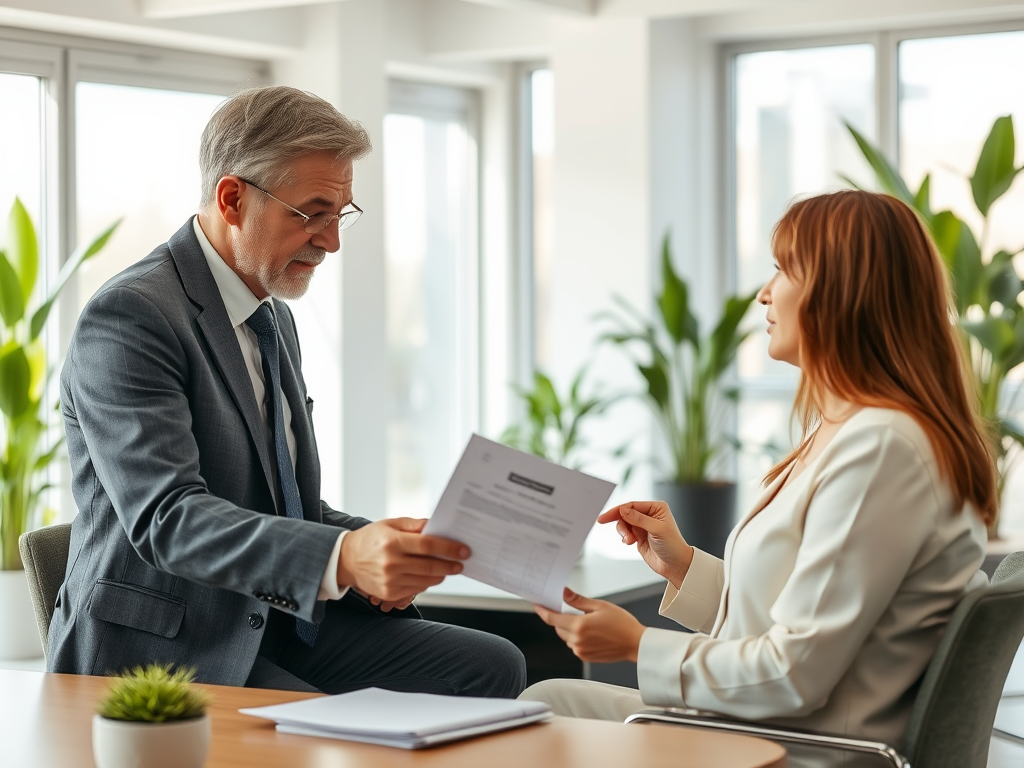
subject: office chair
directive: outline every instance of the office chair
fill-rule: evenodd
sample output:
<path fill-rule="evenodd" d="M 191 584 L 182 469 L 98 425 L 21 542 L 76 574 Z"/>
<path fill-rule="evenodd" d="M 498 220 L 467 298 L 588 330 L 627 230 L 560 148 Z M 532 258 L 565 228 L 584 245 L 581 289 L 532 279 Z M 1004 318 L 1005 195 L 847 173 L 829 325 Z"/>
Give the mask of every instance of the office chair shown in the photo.
<path fill-rule="evenodd" d="M 58 591 L 64 580 L 69 551 L 72 525 L 68 523 L 52 525 L 22 534 L 19 539 L 19 548 L 24 566 L 44 656 L 46 655 L 48 631 L 53 613 Z"/>
<path fill-rule="evenodd" d="M 875 760 L 903 768 L 986 768 L 994 720 L 1006 677 L 1024 635 L 1024 552 L 1016 552 L 1003 559 L 988 586 L 969 592 L 955 608 L 939 646 L 922 679 L 901 751 L 882 743 L 733 720 L 691 712 L 645 710 L 628 717 L 626 723 L 658 722 L 734 732 L 817 749 L 830 749 L 875 756 Z"/>

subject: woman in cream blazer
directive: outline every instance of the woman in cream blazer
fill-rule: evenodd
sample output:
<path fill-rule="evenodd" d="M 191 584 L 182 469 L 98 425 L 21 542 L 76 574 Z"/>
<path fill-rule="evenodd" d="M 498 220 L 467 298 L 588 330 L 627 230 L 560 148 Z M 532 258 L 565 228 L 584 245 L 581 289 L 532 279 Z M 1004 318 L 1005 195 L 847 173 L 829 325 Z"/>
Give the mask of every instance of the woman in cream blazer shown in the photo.
<path fill-rule="evenodd" d="M 849 191 L 796 202 L 777 227 L 772 243 L 779 271 L 757 296 L 767 310 L 770 355 L 802 368 L 795 412 L 803 418 L 805 438 L 767 477 L 764 494 L 730 534 L 724 561 L 686 545 L 663 502 L 633 502 L 607 511 L 598 521 L 616 524 L 625 544 L 635 544 L 650 566 L 669 581 L 660 611 L 694 633 L 645 628 L 621 608 L 567 592 L 565 600 L 585 613 L 577 616 L 536 609 L 578 656 L 589 661 L 637 660 L 639 691 L 585 681 L 549 680 L 528 688 L 521 697 L 547 701 L 558 714 L 619 720 L 645 707 L 683 707 L 899 744 L 904 734 L 917 686 L 956 603 L 979 579 L 987 528 L 996 506 L 994 463 L 989 443 L 974 411 L 975 400 L 950 311 L 951 301 L 944 268 L 916 216 L 904 204 L 883 195 Z"/>

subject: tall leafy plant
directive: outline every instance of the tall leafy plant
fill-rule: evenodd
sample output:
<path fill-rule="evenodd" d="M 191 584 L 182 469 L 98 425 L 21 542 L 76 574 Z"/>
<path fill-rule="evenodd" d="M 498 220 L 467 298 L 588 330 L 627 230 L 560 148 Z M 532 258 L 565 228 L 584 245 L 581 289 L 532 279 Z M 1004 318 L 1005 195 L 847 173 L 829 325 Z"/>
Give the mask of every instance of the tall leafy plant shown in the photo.
<path fill-rule="evenodd" d="M 691 310 L 689 285 L 673 268 L 670 238 L 666 233 L 661 250 L 662 292 L 656 297 L 657 313 L 652 323 L 621 297 L 614 297 L 623 313 L 608 312 L 601 316 L 614 324 L 614 329 L 604 334 L 602 339 L 624 349 L 630 356 L 647 385 L 642 395 L 651 407 L 671 453 L 672 465 L 665 469 L 665 478 L 683 484 L 709 482 L 709 464 L 725 442 L 723 431 L 712 428 L 715 410 L 722 398 L 734 398 L 735 392 L 723 387 L 723 377 L 735 358 L 738 348 L 751 331 L 741 329 L 740 325 L 756 294 L 727 297 L 719 319 L 709 335 L 702 335 L 700 323 Z"/>
<path fill-rule="evenodd" d="M 1020 304 L 1024 286 L 1012 260 L 1022 250 L 1012 251 L 992 248 L 990 241 L 992 207 L 1010 188 L 1023 167 L 1015 166 L 1015 141 L 1012 116 L 1002 116 L 995 121 L 981 149 L 973 174 L 965 179 L 982 222 L 981 231 L 977 233 L 951 210 L 932 211 L 930 198 L 931 174 L 926 175 L 916 191 L 912 191 L 893 164 L 849 123 L 847 128 L 871 167 L 882 190 L 913 207 L 926 224 L 949 271 L 954 292 L 960 327 L 969 350 L 983 418 L 993 425 L 992 440 L 999 461 L 1001 490 L 1008 470 L 1007 451 L 1015 443 L 1024 447 L 1024 429 L 1009 416 L 1015 409 L 1015 403 L 1001 401 L 1002 386 L 1008 373 L 1024 362 L 1024 307 Z"/>
<path fill-rule="evenodd" d="M 18 548 L 18 539 L 33 521 L 46 486 L 43 473 L 58 455 L 63 443 L 63 436 L 50 438 L 55 426 L 52 416 L 44 411 L 44 395 L 48 378 L 47 356 L 41 334 L 59 293 L 79 267 L 102 249 L 118 225 L 114 224 L 86 246 L 75 252 L 64 265 L 48 295 L 38 298 L 36 287 L 39 270 L 39 249 L 35 227 L 21 201 L 15 198 L 9 217 L 6 250 L 0 250 L 0 399 L 4 430 L 3 454 L 0 458 L 0 570 L 17 570 L 23 567 Z"/>

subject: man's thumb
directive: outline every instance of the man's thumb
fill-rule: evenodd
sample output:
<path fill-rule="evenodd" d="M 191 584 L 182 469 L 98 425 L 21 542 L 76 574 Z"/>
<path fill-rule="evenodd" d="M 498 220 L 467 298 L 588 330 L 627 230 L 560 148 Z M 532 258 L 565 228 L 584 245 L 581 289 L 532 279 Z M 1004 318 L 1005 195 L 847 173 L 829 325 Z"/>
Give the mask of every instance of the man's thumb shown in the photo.
<path fill-rule="evenodd" d="M 388 520 L 390 526 L 399 530 L 407 532 L 417 533 L 421 532 L 427 523 L 427 519 L 401 517 Z"/>

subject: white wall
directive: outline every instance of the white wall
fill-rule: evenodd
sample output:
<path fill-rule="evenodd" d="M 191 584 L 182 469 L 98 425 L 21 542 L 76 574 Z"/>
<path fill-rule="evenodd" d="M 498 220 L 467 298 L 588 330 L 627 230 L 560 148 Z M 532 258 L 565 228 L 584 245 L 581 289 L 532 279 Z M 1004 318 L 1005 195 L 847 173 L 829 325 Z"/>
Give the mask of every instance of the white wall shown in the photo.
<path fill-rule="evenodd" d="M 643 312 L 650 308 L 652 273 L 650 214 L 651 205 L 649 24 L 645 19 L 601 20 L 561 20 L 553 22 L 551 63 L 555 82 L 554 193 L 554 258 L 550 296 L 553 372 L 555 384 L 564 390 L 580 366 L 586 364 L 607 393 L 638 388 L 639 376 L 617 350 L 595 345 L 602 327 L 593 316 L 610 308 L 612 295 L 617 293 Z M 588 433 L 596 446 L 610 448 L 635 435 L 637 451 L 647 454 L 648 413 L 637 403 L 625 403 L 610 412 L 598 428 Z M 621 480 L 623 463 L 604 459 L 587 466 L 595 475 Z M 633 487 L 644 488 L 650 480 L 642 472 L 635 476 Z M 627 500 L 630 490 L 618 489 L 612 499 Z M 596 543 L 601 549 L 609 542 L 602 538 Z"/>

